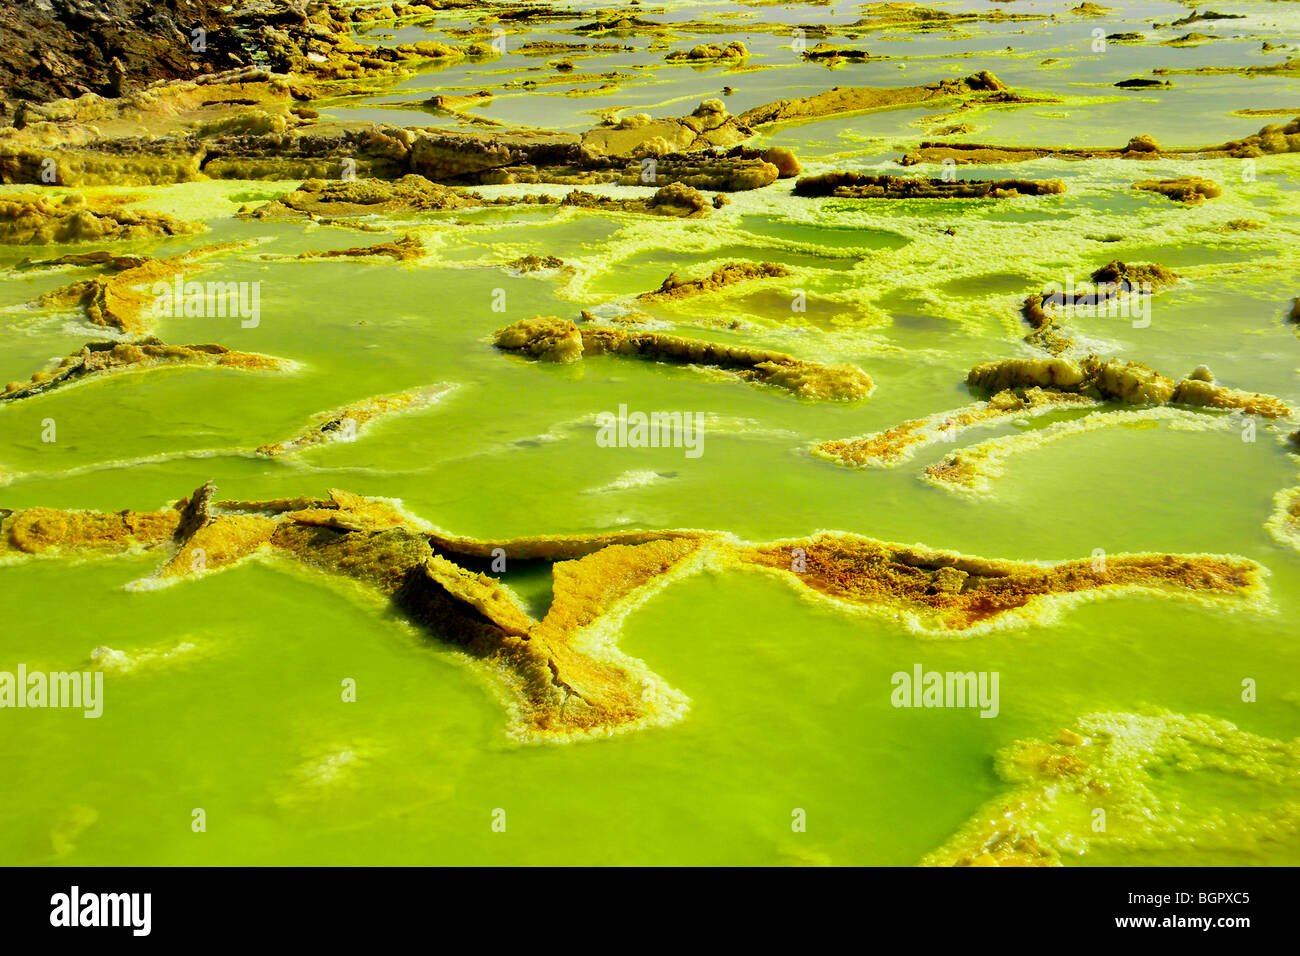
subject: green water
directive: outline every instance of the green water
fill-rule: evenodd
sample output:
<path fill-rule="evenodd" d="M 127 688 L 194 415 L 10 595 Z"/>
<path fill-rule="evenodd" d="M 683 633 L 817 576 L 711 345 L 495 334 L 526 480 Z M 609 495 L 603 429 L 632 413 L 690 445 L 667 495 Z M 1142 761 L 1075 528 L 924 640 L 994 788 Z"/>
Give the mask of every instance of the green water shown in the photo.
<path fill-rule="evenodd" d="M 859 202 L 794 198 L 789 181 L 744 194 L 706 220 L 672 221 L 549 207 L 370 220 L 393 235 L 418 234 L 431 254 L 419 261 L 287 261 L 286 255 L 380 242 L 384 235 L 299 224 L 238 223 L 232 211 L 293 184 L 202 183 L 139 191 L 145 206 L 208 222 L 206 235 L 129 247 L 158 255 L 240 238 L 256 243 L 208 260 L 200 280 L 261 282 L 260 324 L 213 318 L 161 319 L 156 333 L 168 343 L 213 341 L 298 362 L 294 373 L 183 369 L 118 374 L 0 409 L 0 507 L 161 508 L 210 478 L 232 500 L 322 494 L 330 488 L 399 499 L 408 510 L 455 534 L 489 537 L 642 528 L 713 528 L 758 542 L 831 529 L 992 557 L 1050 561 L 1127 552 L 1236 553 L 1268 568 L 1268 601 L 1255 608 L 1129 594 L 1062 608 L 1053 619 L 954 640 L 920 636 L 889 617 L 850 614 L 754 572 L 710 570 L 665 587 L 626 619 L 619 645 L 691 700 L 681 722 L 594 742 L 526 745 L 510 741 L 506 700 L 494 677 L 355 586 L 261 559 L 154 592 L 125 588 L 154 570 L 156 555 L 93 561 L 38 560 L 1 567 L 0 671 L 88 669 L 97 646 L 124 652 L 137 666 L 106 671 L 103 717 L 58 710 L 3 711 L 0 862 L 28 864 L 543 863 L 912 864 L 943 844 L 989 800 L 1012 787 L 994 772 L 994 754 L 1022 738 L 1049 740 L 1090 712 L 1205 714 L 1278 742 L 1300 736 L 1300 555 L 1265 532 L 1274 493 L 1299 479 L 1279 440 L 1295 423 L 1241 430 L 1103 429 L 1014 455 L 989 496 L 964 499 L 923 484 L 918 474 L 952 449 L 934 445 L 892 470 L 851 471 L 810 456 L 811 446 L 971 403 L 964 373 L 977 361 L 1026 354 L 1017 305 L 1036 284 L 1085 276 L 1107 260 L 1161 261 L 1185 280 L 1155 297 L 1149 328 L 1099 316 L 1069 323 L 1089 347 L 1180 375 L 1206 362 L 1225 384 L 1300 402 L 1300 338 L 1282 319 L 1300 288 L 1300 156 L 1267 156 L 1243 182 L 1240 162 L 1036 162 L 977 173 L 1066 179 L 1066 195 L 1001 202 Z M 737 27 L 762 71 L 670 67 L 643 37 L 622 38 L 634 51 L 575 62 L 577 72 L 641 69 L 643 82 L 576 99 L 561 85 L 496 98 L 480 112 L 496 120 L 582 130 L 599 107 L 677 116 L 731 84 L 730 110 L 833 86 L 918 83 L 990 68 L 1010 85 L 1067 102 L 972 113 L 975 140 L 1112 146 L 1142 131 L 1174 145 L 1214 143 L 1255 131 L 1270 118 L 1228 116 L 1235 109 L 1300 104 L 1300 78 L 1176 75 L 1174 90 L 1116 96 L 1110 82 L 1157 67 L 1261 63 L 1258 38 L 1293 39 L 1297 14 L 1276 3 L 1222 3 L 1250 19 L 1185 27 L 1224 37 L 1196 51 L 1149 45 L 1091 53 L 1089 30 L 1146 29 L 1189 12 L 1179 3 L 1145 3 L 1100 20 L 1070 20 L 1065 3 L 1016 3 L 1014 12 L 1058 13 L 1060 20 L 829 38 L 901 59 L 828 69 L 794 60 L 787 39 L 745 23 L 850 23 L 858 11 L 793 5 L 749 10 Z M 673 270 L 692 277 L 733 260 L 783 262 L 790 279 L 689 302 L 648 306 L 656 328 L 862 366 L 877 382 L 872 399 L 855 405 L 817 404 L 676 367 L 602 357 L 558 367 L 498 354 L 489 336 L 516 319 L 630 305 Z M 1151 773 L 1168 799 L 1225 821 L 1210 842 L 1116 834 L 1066 863 L 1147 865 L 1300 862 L 1300 834 L 1282 828 L 1261 840 L 1238 818 L 1265 805 L 1285 818 L 1300 806 L 1300 780 L 1275 786 L 1229 773 Z M 9 271 L 0 285 L 0 381 L 21 379 L 97 337 L 81 315 L 25 305 L 86 271 Z M 811 173 L 840 168 L 895 172 L 898 153 L 925 135 L 908 109 L 764 130 L 762 143 L 794 146 Z M 314 415 L 364 398 L 444 381 L 458 387 L 432 406 L 369 426 L 359 438 L 268 461 L 250 450 L 295 435 Z M 327 115 L 433 125 L 435 119 L 382 104 L 508 83 L 546 60 L 511 54 L 410 77 L 385 93 L 329 106 Z M 1000 673 L 1000 711 L 893 709 L 889 675 L 915 666 Z M 596 446 L 595 415 L 619 407 L 704 413 L 704 453 Z M 1129 188 L 1136 179 L 1202 174 L 1224 185 L 1223 197 L 1191 209 Z M 548 567 L 531 562 L 502 576 L 535 614 L 549 603 Z M 504 265 L 523 254 L 559 255 L 574 271 L 518 276 Z M 1048 425 L 1059 415 L 962 434 L 960 444 Z M 0 249 L 0 268 L 69 249 Z M 728 11 L 720 6 L 671 8 L 659 17 L 680 22 Z M 581 38 L 552 23 L 511 40 Z M 447 37 L 439 29 L 374 30 L 409 40 Z M 1224 232 L 1239 217 L 1260 222 L 1256 231 Z M 499 195 L 567 187 L 484 187 Z M 679 47 L 729 37 L 683 33 Z M 807 312 L 790 309 L 792 289 L 806 291 Z"/>

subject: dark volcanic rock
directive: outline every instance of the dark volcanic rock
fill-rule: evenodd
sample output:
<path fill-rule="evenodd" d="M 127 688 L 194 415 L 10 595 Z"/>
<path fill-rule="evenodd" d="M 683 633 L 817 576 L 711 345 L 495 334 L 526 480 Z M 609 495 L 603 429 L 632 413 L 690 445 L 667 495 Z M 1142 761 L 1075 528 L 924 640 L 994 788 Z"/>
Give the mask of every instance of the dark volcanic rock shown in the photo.
<path fill-rule="evenodd" d="M 230 5 L 219 0 L 49 0 L 45 2 L 7 3 L 0 5 L 0 94 L 7 100 L 48 100 L 94 92 L 109 97 L 163 78 L 186 78 L 252 63 L 252 55 L 238 32 Z M 305 21 L 305 14 L 293 4 L 247 3 L 239 7 L 263 7 L 267 18 Z"/>

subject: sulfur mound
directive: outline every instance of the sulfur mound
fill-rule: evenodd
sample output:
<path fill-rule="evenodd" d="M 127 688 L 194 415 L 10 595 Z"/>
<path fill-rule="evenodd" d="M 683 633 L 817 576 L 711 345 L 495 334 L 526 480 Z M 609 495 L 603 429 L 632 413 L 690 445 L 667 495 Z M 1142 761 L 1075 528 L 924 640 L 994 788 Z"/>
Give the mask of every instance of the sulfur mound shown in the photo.
<path fill-rule="evenodd" d="M 685 183 L 675 182 L 659 188 L 645 204 L 647 210 L 657 215 L 664 215 L 682 218 L 699 218 L 709 214 L 713 207 L 698 189 Z"/>
<path fill-rule="evenodd" d="M 1080 389 L 1086 379 L 1080 363 L 1067 359 L 1051 358 L 1047 359 L 1010 359 L 998 362 L 981 364 L 971 370 L 967 378 L 967 383 L 991 393 L 999 392 L 1011 388 L 1043 388 L 1074 391 Z"/>
<path fill-rule="evenodd" d="M 1123 284 L 1131 288 L 1148 283 L 1154 290 L 1172 285 L 1178 281 L 1178 274 L 1159 264 L 1127 264 L 1118 260 L 1113 261 L 1095 270 L 1091 277 L 1094 282 L 1107 283 L 1117 286 Z"/>
<path fill-rule="evenodd" d="M 875 88 L 871 87 L 840 87 L 807 97 L 781 100 L 747 110 L 737 117 L 740 124 L 749 127 L 785 121 L 817 118 L 876 109 L 896 107 L 933 100 L 951 100 L 976 101 L 1007 92 L 1009 88 L 990 72 L 984 71 L 959 80 L 944 80 L 923 86 Z"/>
<path fill-rule="evenodd" d="M 968 373 L 967 384 L 991 392 L 1012 388 L 1039 387 L 1083 395 L 1094 399 L 1137 404 L 1161 405 L 1169 403 L 1237 410 L 1270 418 L 1280 418 L 1290 414 L 1290 407 L 1273 396 L 1243 392 L 1194 378 L 1177 382 L 1140 363 L 1089 356 L 1080 361 L 1060 358 L 1040 359 L 1011 359 L 977 365 Z"/>
<path fill-rule="evenodd" d="M 585 632 L 616 623 L 621 611 L 680 569 L 698 551 L 705 536 L 671 532 L 642 534 L 641 542 L 607 543 L 598 535 L 590 538 L 584 555 L 555 563 L 552 607 L 540 623 L 528 617 L 505 586 L 434 551 L 436 539 L 388 504 L 333 490 L 328 499 L 257 502 L 213 502 L 210 483 L 168 511 L 101 513 L 32 508 L 17 512 L 0 511 L 0 554 L 42 554 L 117 553 L 151 548 L 169 554 L 153 579 L 161 583 L 229 567 L 259 551 L 292 559 L 323 572 L 348 577 L 387 596 L 404 615 L 493 666 L 514 697 L 515 732 L 524 737 L 561 739 L 606 734 L 679 718 L 686 699 L 613 647 L 592 654 L 585 648 Z"/>
<path fill-rule="evenodd" d="M 697 188 L 680 182 L 673 182 L 659 188 L 649 197 L 628 199 L 606 196 L 599 196 L 583 190 L 576 190 L 564 196 L 561 206 L 588 209 L 636 212 L 680 218 L 703 218 L 713 213 L 714 206 Z M 772 179 L 776 179 L 774 166 Z"/>
<path fill-rule="evenodd" d="M 776 263 L 765 262 L 761 263 L 726 263 L 708 276 L 694 280 L 683 280 L 674 272 L 668 276 L 657 290 L 640 294 L 638 298 L 643 301 L 668 301 L 682 299 L 715 292 L 733 284 L 766 278 L 782 278 L 790 275 L 788 268 Z"/>
<path fill-rule="evenodd" d="M 275 529 L 275 520 L 260 515 L 224 515 L 210 516 L 205 513 L 196 527 L 188 533 L 177 532 L 177 542 L 174 555 L 158 569 L 152 580 L 165 582 L 218 570 L 235 565 L 255 552 L 269 545 Z"/>
<path fill-rule="evenodd" d="M 1171 401 L 1177 404 L 1224 409 L 1239 410 L 1245 413 L 1272 419 L 1287 417 L 1291 412 L 1290 407 L 1280 399 L 1265 394 L 1240 391 L 1193 378 L 1179 381 Z"/>
<path fill-rule="evenodd" d="M 190 234 L 204 231 L 202 224 L 185 222 L 161 213 L 124 209 L 127 199 L 89 199 L 75 191 L 57 199 L 41 195 L 0 195 L 0 244 L 58 244 L 110 240 L 129 240 Z"/>
<path fill-rule="evenodd" d="M 1042 359 L 1011 359 L 977 365 L 968 373 L 967 384 L 993 393 L 1007 388 L 1040 387 L 1083 394 L 1097 399 L 1141 403 L 1162 404 L 1172 399 L 1176 383 L 1144 365 L 1116 360 L 1102 361 L 1092 355 L 1080 362 L 1062 358 Z"/>
<path fill-rule="evenodd" d="M 1101 568 L 1089 559 L 1046 565 L 978 558 L 886 543 L 855 535 L 826 533 L 813 538 L 775 543 L 742 551 L 741 558 L 769 569 L 802 586 L 845 604 L 888 608 L 922 629 L 933 631 L 970 631 L 1005 615 L 1020 619 L 1036 611 L 1050 610 L 1053 599 L 1074 594 L 1134 590 L 1191 592 L 1211 597 L 1258 591 L 1261 586 L 1261 568 L 1249 560 L 1214 556 L 1132 555 L 1110 556 Z"/>
<path fill-rule="evenodd" d="M 424 574 L 449 594 L 472 607 L 508 635 L 516 637 L 526 637 L 535 623 L 519 606 L 512 596 L 488 576 L 469 571 L 441 556 L 434 554 L 424 564 Z"/>
<path fill-rule="evenodd" d="M 62 511 L 39 506 L 10 513 L 0 510 L 0 555 L 17 553 L 31 555 L 54 554 L 73 554 L 84 551 L 111 553 L 123 553 L 157 547 L 170 541 L 181 517 L 176 510 L 149 512 L 100 512 Z"/>
<path fill-rule="evenodd" d="M 1172 400 L 1176 386 L 1172 380 L 1141 363 L 1124 362 L 1117 360 L 1101 361 L 1089 356 L 1082 364 L 1086 379 L 1081 389 L 1104 399 L 1116 400 L 1131 404 L 1162 404 Z"/>
<path fill-rule="evenodd" d="M 702 101 L 689 116 L 654 119 L 645 114 L 638 114 L 591 129 L 581 136 L 581 146 L 596 157 L 640 158 L 649 155 L 683 154 L 709 149 L 735 147 L 750 138 L 753 132 L 730 114 L 720 99 L 711 98 Z"/>
<path fill-rule="evenodd" d="M 334 250 L 316 250 L 299 253 L 298 258 L 303 259 L 326 258 L 353 258 L 386 257 L 399 261 L 409 261 L 421 258 L 425 252 L 423 243 L 417 238 L 407 235 L 400 239 L 370 246 L 349 248 Z"/>
<path fill-rule="evenodd" d="M 564 362 L 575 361 L 587 355 L 607 354 L 638 357 L 681 364 L 710 366 L 723 369 L 750 383 L 778 386 L 804 398 L 854 401 L 868 397 L 875 387 L 869 375 L 854 365 L 823 365 L 798 359 L 785 353 L 697 340 L 655 332 L 633 332 L 607 327 L 580 328 L 567 320 L 541 316 L 515 323 L 495 332 L 495 345 L 502 350 L 520 352 L 542 359 Z"/>
<path fill-rule="evenodd" d="M 555 317 L 536 316 L 515 323 L 496 332 L 494 340 L 496 346 L 502 350 L 522 352 L 536 358 L 557 362 L 569 362 L 581 359 L 583 352 L 583 341 L 581 332 L 574 323 Z"/>
<path fill-rule="evenodd" d="M 1041 19 L 1041 15 L 1006 13 L 1000 10 L 980 11 L 946 11 L 911 2 L 873 2 L 862 5 L 863 17 L 848 26 L 861 30 L 886 28 L 927 30 L 935 28 L 946 29 L 961 23 L 993 22 L 1000 23 Z"/>
<path fill-rule="evenodd" d="M 341 216 L 418 211 L 440 211 L 474 207 L 486 204 L 481 198 L 431 181 L 420 175 L 408 174 L 394 181 L 375 179 L 332 180 L 309 179 L 295 190 L 254 210 L 252 215 L 258 219 L 304 216 Z"/>
<path fill-rule="evenodd" d="M 1059 180 L 980 180 L 950 181 L 940 178 L 923 178 L 865 174 L 839 171 L 798 179 L 794 191 L 797 196 L 831 196 L 840 198 L 931 199 L 993 198 L 998 199 L 1060 194 L 1065 192 L 1065 184 Z"/>
<path fill-rule="evenodd" d="M 873 58 L 869 51 L 863 49 L 838 47 L 823 41 L 808 49 L 802 55 L 803 59 L 813 62 L 825 61 L 832 66 L 837 66 L 843 61 L 864 62 Z"/>
<path fill-rule="evenodd" d="M 181 281 L 179 277 L 201 267 L 200 260 L 210 255 L 240 247 L 241 243 L 226 243 L 196 248 L 167 258 L 127 257 L 112 260 L 106 264 L 119 271 L 107 276 L 98 276 L 75 282 L 44 294 L 39 301 L 42 306 L 83 306 L 91 323 L 131 333 L 140 333 L 150 329 L 158 313 L 159 297 L 142 287 L 148 285 L 150 289 L 161 280 Z M 223 294 L 214 296 L 213 313 L 224 315 L 227 297 Z M 209 292 L 201 289 L 193 301 L 206 300 Z M 184 307 L 168 298 L 167 308 Z M 189 291 L 182 285 L 183 298 L 189 299 Z"/>
<path fill-rule="evenodd" d="M 665 58 L 671 61 L 694 61 L 743 60 L 749 57 L 749 51 L 743 42 L 733 41 L 724 45 L 714 44 L 706 44 L 698 45 L 687 50 L 678 50 L 670 52 Z"/>
<path fill-rule="evenodd" d="M 506 265 L 510 268 L 521 273 L 530 273 L 542 271 L 561 270 L 572 271 L 572 267 L 567 266 L 563 259 L 553 255 L 541 256 L 533 254 L 528 254 L 515 259 Z"/>
<path fill-rule="evenodd" d="M 1162 180 L 1146 180 L 1135 183 L 1133 188 L 1157 193 L 1175 201 L 1191 205 L 1199 204 L 1205 200 L 1219 197 L 1222 191 L 1217 183 L 1200 177 L 1181 177 L 1176 179 Z"/>
<path fill-rule="evenodd" d="M 287 363 L 267 356 L 233 351 L 221 345 L 205 344 L 169 346 L 152 337 L 135 343 L 90 342 L 78 352 L 63 359 L 54 371 L 36 373 L 28 383 L 10 382 L 0 393 L 0 402 L 21 400 L 91 377 L 103 376 L 114 372 L 181 365 L 232 368 L 251 370 L 277 370 L 287 367 Z"/>

